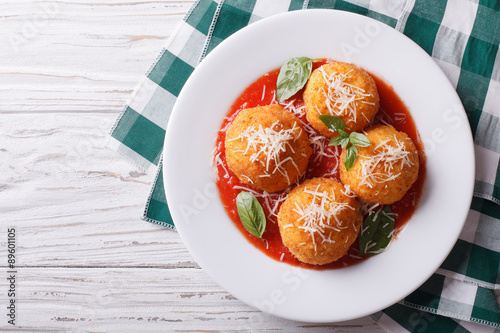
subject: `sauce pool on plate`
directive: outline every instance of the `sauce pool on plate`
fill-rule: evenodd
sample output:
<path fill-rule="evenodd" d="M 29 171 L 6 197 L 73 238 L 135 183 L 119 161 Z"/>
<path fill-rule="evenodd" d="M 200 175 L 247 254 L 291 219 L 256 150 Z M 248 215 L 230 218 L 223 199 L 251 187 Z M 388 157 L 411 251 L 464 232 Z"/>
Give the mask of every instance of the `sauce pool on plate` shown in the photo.
<path fill-rule="evenodd" d="M 250 85 L 235 101 L 226 116 L 218 133 L 214 155 L 214 160 L 217 184 L 221 200 L 229 216 L 235 225 L 250 243 L 273 259 L 284 262 L 294 266 L 313 269 L 334 269 L 353 265 L 369 258 L 372 255 L 360 255 L 358 241 L 354 242 L 345 256 L 329 264 L 319 266 L 304 263 L 295 258 L 282 242 L 277 221 L 277 215 L 281 204 L 286 198 L 290 190 L 274 193 L 268 193 L 252 189 L 240 182 L 236 175 L 228 168 L 225 156 L 225 149 L 224 142 L 227 129 L 231 123 L 241 109 L 277 104 L 276 97 L 276 82 L 280 70 L 276 69 L 263 75 Z M 425 176 L 425 161 L 424 148 L 413 120 L 407 108 L 391 87 L 381 79 L 370 73 L 376 83 L 380 99 L 380 108 L 372 124 L 388 124 L 393 126 L 396 130 L 404 132 L 412 139 L 418 151 L 420 163 L 418 179 L 400 201 L 390 205 L 391 210 L 395 213 L 395 236 L 409 220 L 417 207 L 419 199 L 422 193 Z M 293 113 L 301 122 L 308 133 L 313 152 L 304 178 L 323 177 L 332 178 L 340 181 L 339 172 L 340 146 L 327 146 L 330 140 L 319 133 L 307 122 L 302 94 L 303 89 L 293 96 L 280 104 Z M 240 221 L 236 206 L 236 196 L 243 190 L 251 193 L 258 199 L 264 210 L 267 220 L 267 225 L 263 237 L 263 241 L 251 235 L 244 227 Z M 314 61 L 313 70 L 326 63 L 326 61 Z"/>

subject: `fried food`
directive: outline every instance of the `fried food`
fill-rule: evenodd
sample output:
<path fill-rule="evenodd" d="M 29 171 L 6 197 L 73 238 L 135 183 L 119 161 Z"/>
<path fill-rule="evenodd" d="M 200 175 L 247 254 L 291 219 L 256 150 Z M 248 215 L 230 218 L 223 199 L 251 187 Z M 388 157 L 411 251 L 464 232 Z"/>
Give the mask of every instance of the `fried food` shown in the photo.
<path fill-rule="evenodd" d="M 280 208 L 278 215 L 278 222 L 281 236 L 283 243 L 297 259 L 303 262 L 316 265 L 328 264 L 339 259 L 346 254 L 349 248 L 357 238 L 363 218 L 359 212 L 359 203 L 353 196 L 347 194 L 343 185 L 336 180 L 325 178 L 314 178 L 307 180 L 292 190 Z"/>
<path fill-rule="evenodd" d="M 314 128 L 327 137 L 332 138 L 338 136 L 335 132 L 325 126 L 317 115 L 332 115 L 341 118 L 346 125 L 345 130 L 348 134 L 353 131 L 360 132 L 371 123 L 379 107 L 379 97 L 376 84 L 372 77 L 364 70 L 352 64 L 340 62 L 332 62 L 324 65 L 313 71 L 308 81 L 303 95 L 304 101 L 307 111 L 307 119 Z"/>
<path fill-rule="evenodd" d="M 227 130 L 225 142 L 226 158 L 229 167 L 236 175 L 241 182 L 255 189 L 271 192 L 280 191 L 299 181 L 300 177 L 305 173 L 312 150 L 310 146 L 308 137 L 299 120 L 290 112 L 278 104 L 241 110 Z"/>
<path fill-rule="evenodd" d="M 365 134 L 371 143 L 369 147 L 357 147 L 358 156 L 351 169 L 347 173 L 344 163 L 340 163 L 340 180 L 363 201 L 374 204 L 391 204 L 400 200 L 418 178 L 419 166 L 419 159 L 417 150 L 413 142 L 406 133 L 398 131 L 391 126 L 377 125 L 367 129 Z M 347 149 L 343 149 L 340 160 L 343 161 Z"/>

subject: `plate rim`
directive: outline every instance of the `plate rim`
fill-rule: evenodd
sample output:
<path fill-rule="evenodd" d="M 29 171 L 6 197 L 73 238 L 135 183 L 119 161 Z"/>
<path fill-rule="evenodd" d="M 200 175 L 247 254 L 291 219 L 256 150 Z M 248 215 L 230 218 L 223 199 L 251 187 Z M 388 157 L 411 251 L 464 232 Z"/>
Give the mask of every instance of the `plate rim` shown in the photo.
<path fill-rule="evenodd" d="M 249 29 L 255 29 L 263 24 L 267 24 L 272 21 L 277 21 L 285 16 L 316 15 L 313 13 L 330 13 L 327 15 L 345 15 L 355 17 L 359 17 L 368 22 L 372 21 L 378 24 L 384 24 L 380 22 L 365 16 L 354 13 L 343 11 L 327 9 L 309 9 L 305 11 L 287 12 L 278 14 L 258 21 L 242 29 L 226 39 L 208 55 L 205 60 L 200 63 L 186 83 L 185 87 L 191 84 L 191 79 L 199 68 L 204 68 L 207 59 L 211 59 L 217 56 L 220 48 L 238 38 L 243 33 Z M 200 258 L 186 241 L 183 227 L 181 226 L 178 231 L 184 243 L 199 265 L 224 289 L 246 303 L 266 312 L 270 312 L 263 308 L 250 303 L 244 296 L 240 297 L 238 292 L 225 287 L 225 283 L 221 283 L 216 274 L 213 273 L 209 267 L 205 267 L 204 260 Z M 171 140 L 169 134 L 177 116 L 180 111 L 176 111 L 178 103 L 176 102 L 169 122 L 167 128 L 163 152 L 163 156 L 167 158 Z M 415 46 L 430 60 L 441 76 L 444 76 L 451 89 L 455 94 L 454 98 L 459 100 L 455 90 L 451 85 L 445 75 L 431 57 L 409 38 L 398 32 L 399 35 Z M 174 198 L 174 189 L 168 186 L 170 175 L 168 171 L 163 173 L 167 202 L 175 202 Z M 475 161 L 473 160 L 469 167 L 469 172 L 471 176 L 469 187 L 470 191 L 469 200 L 466 206 L 468 212 L 473 195 L 473 189 L 475 170 Z M 374 312 L 370 312 L 355 315 L 351 317 L 333 318 L 333 321 L 347 320 L 357 318 Z M 406 293 L 405 297 L 420 286 L 424 282 L 434 273 L 435 269 L 428 274 L 427 278 L 417 285 L 410 291 Z M 460 227 L 456 231 L 455 243 L 466 221 L 466 213 Z M 272 313 L 282 318 L 297 320 L 296 316 L 288 316 L 282 313 Z M 321 319 L 316 318 L 310 322 L 333 322 L 326 317 Z M 472 150 L 472 158 L 474 152 L 473 148 L 472 134 L 469 127 L 469 140 Z M 444 261 L 452 249 L 453 245 L 451 245 L 438 266 Z M 177 212 L 172 212 L 172 218 L 179 221 L 181 218 Z M 183 98 L 184 87 L 179 95 L 178 100 Z M 392 28 L 384 25 L 385 29 L 397 31 Z M 307 316 L 299 319 L 305 321 L 309 321 Z M 385 305 L 374 311 L 385 308 Z M 465 111 L 460 103 L 464 115 Z M 168 164 L 166 170 L 170 170 Z M 265 72 L 258 74 L 262 76 Z M 428 178 L 425 183 L 429 182 Z"/>

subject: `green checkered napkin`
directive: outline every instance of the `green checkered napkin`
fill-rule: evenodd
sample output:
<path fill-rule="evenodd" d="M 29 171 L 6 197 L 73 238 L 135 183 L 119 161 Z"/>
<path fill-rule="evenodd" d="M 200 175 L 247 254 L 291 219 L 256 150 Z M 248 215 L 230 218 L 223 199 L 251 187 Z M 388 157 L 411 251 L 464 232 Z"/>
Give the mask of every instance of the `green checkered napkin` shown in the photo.
<path fill-rule="evenodd" d="M 474 196 L 466 225 L 451 254 L 434 275 L 416 291 L 395 305 L 370 316 L 380 325 L 390 332 L 491 332 L 500 328 L 499 300 L 494 293 L 499 290 L 500 224 L 500 83 L 500 4 L 493 0 L 421 0 L 392 1 L 378 0 L 225 0 L 199 0 L 191 9 L 175 34 L 144 79 L 112 130 L 112 143 L 119 152 L 143 169 L 159 168 L 145 211 L 144 220 L 174 229 L 174 225 L 169 212 L 164 192 L 161 155 L 166 127 L 172 107 L 183 85 L 196 66 L 210 51 L 231 34 L 255 21 L 282 12 L 312 8 L 324 8 L 348 11 L 371 17 L 399 30 L 418 44 L 434 58 L 456 89 L 465 107 L 474 137 L 476 160 L 476 178 Z"/>

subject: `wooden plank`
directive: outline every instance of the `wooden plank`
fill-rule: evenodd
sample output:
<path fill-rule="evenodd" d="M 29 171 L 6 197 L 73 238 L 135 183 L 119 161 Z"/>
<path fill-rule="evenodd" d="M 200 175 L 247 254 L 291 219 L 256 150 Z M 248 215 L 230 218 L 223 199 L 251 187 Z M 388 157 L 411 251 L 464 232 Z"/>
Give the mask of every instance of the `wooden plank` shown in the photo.
<path fill-rule="evenodd" d="M 0 13 L 4 33 L 0 50 L 0 112 L 29 111 L 120 111 L 141 78 L 148 70 L 194 1 L 146 1 L 142 0 L 65 2 L 61 1 L 26 1 L 8 0 L 0 4 Z"/>
<path fill-rule="evenodd" d="M 3 171 L 0 175 L 0 199 L 3 234 L 8 226 L 16 226 L 18 237 L 20 264 L 26 266 L 97 266 L 196 267 L 176 232 L 140 220 L 154 176 L 142 173 L 116 153 L 106 148 L 109 130 L 117 115 L 111 114 L 70 114 L 0 114 L 0 164 Z M 2 237 L 0 241 L 0 257 L 4 254 L 6 238 Z"/>
<path fill-rule="evenodd" d="M 17 325 L 20 330 L 92 332 L 137 332 L 141 331 L 154 332 L 158 331 L 207 332 L 277 331 L 282 332 L 384 332 L 368 318 L 333 324 L 312 324 L 281 319 L 261 312 L 246 305 L 221 289 L 201 270 L 192 268 L 178 269 L 159 269 L 147 268 L 125 269 L 115 268 L 111 269 L 59 268 L 23 268 L 18 271 Z M 9 328 L 4 320 L 1 321 L 0 330 Z"/>

